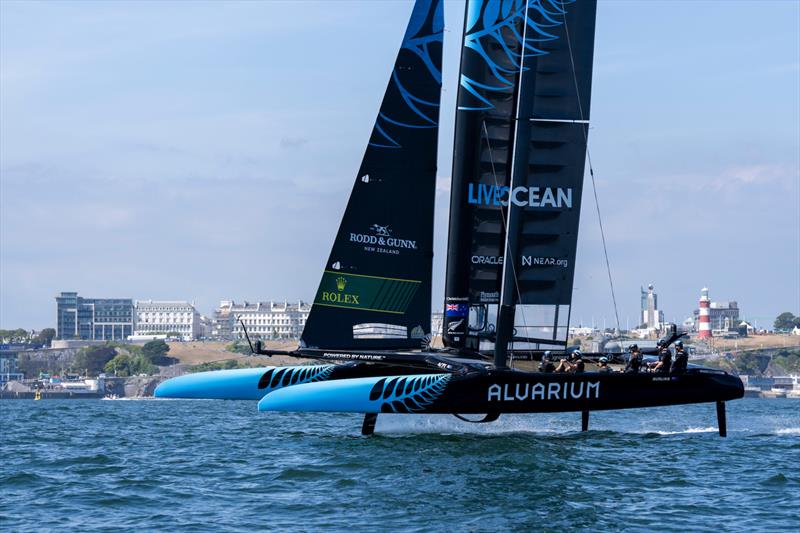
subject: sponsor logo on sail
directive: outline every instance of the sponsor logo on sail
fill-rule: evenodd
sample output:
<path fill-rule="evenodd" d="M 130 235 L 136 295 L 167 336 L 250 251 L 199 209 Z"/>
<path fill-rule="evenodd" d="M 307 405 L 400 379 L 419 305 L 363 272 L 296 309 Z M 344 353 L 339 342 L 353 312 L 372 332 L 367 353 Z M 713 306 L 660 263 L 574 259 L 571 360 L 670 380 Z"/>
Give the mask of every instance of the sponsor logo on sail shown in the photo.
<path fill-rule="evenodd" d="M 335 303 L 342 304 L 359 305 L 359 295 L 344 292 L 347 285 L 347 278 L 340 276 L 334 279 L 335 290 L 321 291 L 321 300 L 325 303 Z"/>
<path fill-rule="evenodd" d="M 488 389 L 488 401 L 526 401 L 549 400 L 588 399 L 598 399 L 600 392 L 600 382 L 581 382 L 524 383 L 508 384 L 491 384 Z"/>
<path fill-rule="evenodd" d="M 480 291 L 479 296 L 480 302 L 485 303 L 494 303 L 498 301 L 500 296 L 499 291 L 494 291 L 488 292 L 484 291 Z"/>
<path fill-rule="evenodd" d="M 373 224 L 370 228 L 370 233 L 350 233 L 349 238 L 350 242 L 364 245 L 364 250 L 369 252 L 395 255 L 399 255 L 402 250 L 417 250 L 417 244 L 415 240 L 401 238 L 393 236 L 391 228 L 387 225 Z"/>
<path fill-rule="evenodd" d="M 415 297 L 421 282 L 416 280 L 401 279 L 342 272 L 349 267 L 345 266 L 340 270 L 326 270 L 314 300 L 314 305 L 319 305 L 394 314 L 399 315 L 405 314 Z M 406 337 L 408 333 L 406 326 L 402 326 L 402 336 Z"/>
<path fill-rule="evenodd" d="M 521 266 L 556 266 L 566 268 L 570 265 L 568 259 L 548 257 L 526 256 L 521 256 Z"/>
<path fill-rule="evenodd" d="M 531 187 L 517 186 L 512 189 L 507 186 L 500 186 L 470 183 L 468 189 L 468 203 L 478 205 L 508 206 L 509 202 L 520 207 L 571 209 L 573 200 L 572 193 L 572 188 L 529 186 Z"/>
<path fill-rule="evenodd" d="M 570 265 L 568 259 L 562 258 L 546 257 L 525 255 L 520 257 L 520 265 L 524 267 L 529 266 L 556 266 L 566 268 Z M 501 266 L 504 262 L 504 256 L 499 256 L 472 255 L 470 263 L 478 265 L 492 265 Z"/>
<path fill-rule="evenodd" d="M 472 264 L 483 265 L 503 265 L 503 256 L 472 255 L 471 260 Z"/>

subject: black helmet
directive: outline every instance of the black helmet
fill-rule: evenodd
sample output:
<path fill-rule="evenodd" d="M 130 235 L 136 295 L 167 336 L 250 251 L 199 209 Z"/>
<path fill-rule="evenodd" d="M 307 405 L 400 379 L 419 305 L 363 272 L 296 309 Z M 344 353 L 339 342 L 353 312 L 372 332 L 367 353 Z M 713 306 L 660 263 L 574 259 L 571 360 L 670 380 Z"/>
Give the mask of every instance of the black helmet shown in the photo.
<path fill-rule="evenodd" d="M 603 364 L 607 364 L 608 363 L 608 359 L 606 357 L 602 357 L 599 359 L 599 363 Z"/>
<path fill-rule="evenodd" d="M 633 344 L 628 347 L 629 351 L 638 351 L 639 349 L 638 345 L 637 344 Z"/>
<path fill-rule="evenodd" d="M 577 349 L 572 352 L 572 357 L 577 358 L 581 358 L 582 356 L 581 350 Z"/>
<path fill-rule="evenodd" d="M 675 347 L 678 348 L 683 348 L 683 344 L 682 341 L 678 341 L 675 343 Z"/>
<path fill-rule="evenodd" d="M 542 361 L 546 361 L 550 360 L 551 356 L 551 352 L 549 351 L 545 351 L 542 356 Z"/>

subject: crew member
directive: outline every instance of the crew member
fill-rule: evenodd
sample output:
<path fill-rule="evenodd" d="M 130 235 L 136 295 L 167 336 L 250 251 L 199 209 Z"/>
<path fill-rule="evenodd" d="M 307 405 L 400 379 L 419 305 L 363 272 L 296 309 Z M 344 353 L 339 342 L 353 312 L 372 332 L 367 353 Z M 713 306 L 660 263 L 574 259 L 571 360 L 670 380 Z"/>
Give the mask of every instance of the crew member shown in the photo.
<path fill-rule="evenodd" d="M 671 371 L 672 373 L 677 374 L 685 373 L 687 371 L 688 361 L 688 355 L 681 340 L 675 343 L 675 359 Z"/>
<path fill-rule="evenodd" d="M 570 356 L 569 360 L 565 359 L 561 360 L 558 366 L 554 372 L 578 373 L 584 372 L 585 365 L 580 350 L 574 350 Z"/>
<path fill-rule="evenodd" d="M 551 351 L 545 351 L 542 357 L 541 363 L 539 367 L 539 372 L 550 373 L 554 372 L 556 366 L 552 363 L 551 356 Z"/>
<path fill-rule="evenodd" d="M 671 368 L 672 359 L 672 355 L 669 347 L 660 342 L 659 343 L 659 358 L 657 362 L 650 364 L 651 371 L 658 373 L 669 373 Z"/>
<path fill-rule="evenodd" d="M 597 372 L 602 373 L 610 373 L 611 371 L 610 367 L 608 365 L 608 359 L 605 357 L 601 357 L 598 362 L 598 368 Z"/>
<path fill-rule="evenodd" d="M 640 369 L 642 362 L 642 355 L 640 350 L 637 344 L 634 344 L 629 347 L 630 353 L 628 361 L 624 370 L 625 373 L 638 373 Z"/>

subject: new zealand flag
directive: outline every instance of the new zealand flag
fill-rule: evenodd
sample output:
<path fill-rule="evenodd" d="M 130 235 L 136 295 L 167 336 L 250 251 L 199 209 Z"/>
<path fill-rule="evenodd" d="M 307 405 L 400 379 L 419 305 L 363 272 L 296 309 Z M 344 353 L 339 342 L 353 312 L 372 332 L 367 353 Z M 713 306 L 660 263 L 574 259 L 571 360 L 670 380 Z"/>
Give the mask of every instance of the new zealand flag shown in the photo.
<path fill-rule="evenodd" d="M 464 317 L 468 315 L 469 311 L 469 304 L 446 304 L 446 316 L 451 317 Z"/>

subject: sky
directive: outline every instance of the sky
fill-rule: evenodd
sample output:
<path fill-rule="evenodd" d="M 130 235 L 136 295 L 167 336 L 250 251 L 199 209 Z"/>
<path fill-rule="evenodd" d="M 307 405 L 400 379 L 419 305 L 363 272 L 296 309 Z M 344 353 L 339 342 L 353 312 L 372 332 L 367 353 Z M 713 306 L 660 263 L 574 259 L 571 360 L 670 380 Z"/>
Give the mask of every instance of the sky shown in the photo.
<path fill-rule="evenodd" d="M 19 2 L 0 0 L 0 328 L 41 328 L 55 325 L 55 296 L 62 291 L 78 291 L 82 296 L 194 301 L 201 313 L 209 313 L 223 300 L 312 300 L 369 136 L 413 4 L 407 1 L 233 2 Z M 744 316 L 766 327 L 783 310 L 800 314 L 800 1 L 603 1 L 598 8 L 589 149 L 593 163 L 622 328 L 638 324 L 640 286 L 654 283 L 667 320 L 682 321 L 696 306 L 701 287 L 708 286 L 713 300 L 737 300 Z M 433 308 L 441 308 L 454 114 L 463 2 L 448 0 L 437 186 Z M 614 314 L 591 186 L 585 181 L 571 323 L 613 326 Z"/>

